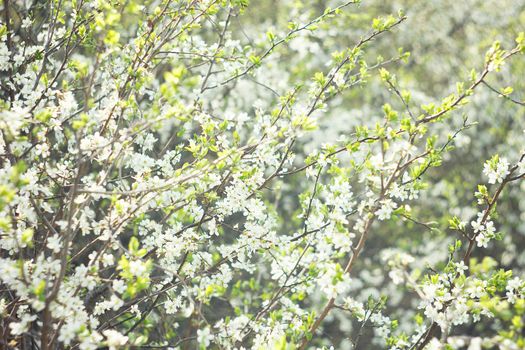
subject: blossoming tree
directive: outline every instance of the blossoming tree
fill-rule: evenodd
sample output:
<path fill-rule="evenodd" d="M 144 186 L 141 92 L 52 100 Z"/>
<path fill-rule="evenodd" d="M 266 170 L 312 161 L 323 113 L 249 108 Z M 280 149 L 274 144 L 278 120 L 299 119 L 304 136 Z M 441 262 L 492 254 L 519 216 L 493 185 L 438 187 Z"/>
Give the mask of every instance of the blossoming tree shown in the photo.
<path fill-rule="evenodd" d="M 436 49 L 418 47 L 433 40 L 424 36 L 404 44 L 407 22 L 425 28 L 420 18 L 426 10 L 407 0 L 407 12 L 385 9 L 379 0 L 360 5 L 358 1 L 251 2 L 246 0 L 34 1 L 4 0 L 0 33 L 0 315 L 0 348 L 25 349 L 169 348 L 264 349 L 350 348 L 435 349 L 525 348 L 525 283 L 521 278 L 525 261 L 516 253 L 521 243 L 525 168 L 523 105 L 517 90 L 524 82 L 515 77 L 524 72 L 525 33 L 512 30 L 516 25 L 498 18 L 504 36 L 489 44 L 480 60 L 479 50 L 461 62 L 443 63 L 442 71 L 465 70 L 455 76 L 433 72 L 417 59 Z M 466 160 L 462 154 L 478 124 L 492 126 L 503 140 L 518 139 L 503 147 L 486 147 Z M 508 127 L 479 115 L 490 100 L 504 101 L 506 109 L 519 108 Z M 468 19 L 452 19 L 448 38 L 468 29 Z M 446 80 L 442 94 L 428 88 L 427 73 Z M 451 178 L 455 171 L 466 171 L 478 187 Z M 496 259 L 486 252 L 497 246 L 507 253 Z M 491 133 L 488 127 L 476 130 L 482 137 Z M 515 83 L 516 92 L 498 78 Z M 412 46 L 413 55 L 396 45 Z"/>

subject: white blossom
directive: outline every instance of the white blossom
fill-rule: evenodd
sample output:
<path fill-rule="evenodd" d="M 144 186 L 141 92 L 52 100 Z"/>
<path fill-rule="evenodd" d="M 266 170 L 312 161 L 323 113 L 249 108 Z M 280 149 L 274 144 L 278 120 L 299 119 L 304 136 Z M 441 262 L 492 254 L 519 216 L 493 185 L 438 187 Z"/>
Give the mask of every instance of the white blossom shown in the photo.
<path fill-rule="evenodd" d="M 123 347 L 128 341 L 128 337 L 123 335 L 117 331 L 110 329 L 106 330 L 102 332 L 105 337 L 106 337 L 106 343 L 110 350 L 114 350 Z"/>

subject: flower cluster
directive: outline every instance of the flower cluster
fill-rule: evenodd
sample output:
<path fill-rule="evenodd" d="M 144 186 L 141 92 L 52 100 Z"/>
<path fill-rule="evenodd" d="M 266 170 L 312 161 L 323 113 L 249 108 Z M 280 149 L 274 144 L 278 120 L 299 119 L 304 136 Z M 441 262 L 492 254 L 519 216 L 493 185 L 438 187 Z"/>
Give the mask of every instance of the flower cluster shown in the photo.
<path fill-rule="evenodd" d="M 497 155 L 496 155 L 485 163 L 483 168 L 483 172 L 488 178 L 488 184 L 502 183 L 505 178 L 509 173 L 509 161 L 505 158 L 501 158 Z"/>
<path fill-rule="evenodd" d="M 495 238 L 496 230 L 494 224 L 485 213 L 478 213 L 478 218 L 470 223 L 472 227 L 478 247 L 486 248 L 491 239 Z"/>

